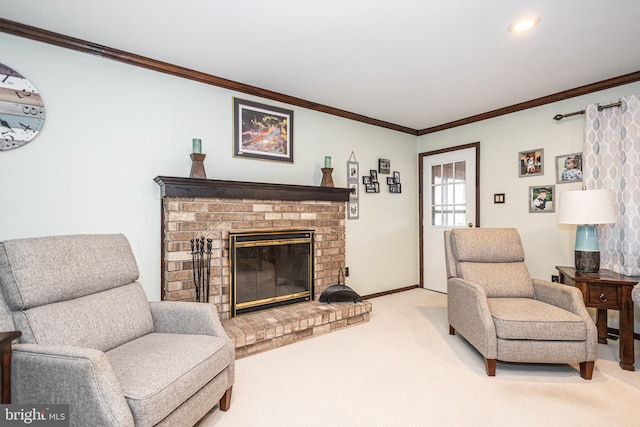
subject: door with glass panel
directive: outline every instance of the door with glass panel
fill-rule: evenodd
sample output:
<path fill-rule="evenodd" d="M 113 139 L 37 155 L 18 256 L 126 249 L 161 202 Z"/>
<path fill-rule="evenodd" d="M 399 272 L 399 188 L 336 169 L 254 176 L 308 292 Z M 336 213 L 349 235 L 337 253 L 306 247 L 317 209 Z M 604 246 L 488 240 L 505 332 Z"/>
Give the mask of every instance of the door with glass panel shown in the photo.
<path fill-rule="evenodd" d="M 422 237 L 421 242 L 422 269 L 421 276 L 422 286 L 428 289 L 446 293 L 446 272 L 444 250 L 444 230 L 460 227 L 476 227 L 477 206 L 476 193 L 477 184 L 476 168 L 477 144 L 471 144 L 465 148 L 455 149 L 451 151 L 428 153 L 424 153 L 420 155 L 422 178 L 421 193 L 421 229 Z"/>

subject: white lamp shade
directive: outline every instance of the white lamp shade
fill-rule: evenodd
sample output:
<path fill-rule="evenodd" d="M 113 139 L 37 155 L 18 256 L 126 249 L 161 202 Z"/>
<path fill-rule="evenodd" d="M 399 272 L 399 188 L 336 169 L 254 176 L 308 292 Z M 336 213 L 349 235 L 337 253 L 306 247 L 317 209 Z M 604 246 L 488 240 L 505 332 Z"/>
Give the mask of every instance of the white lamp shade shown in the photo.
<path fill-rule="evenodd" d="M 558 201 L 558 223 L 567 224 L 603 224 L 614 223 L 616 219 L 616 214 L 614 208 L 614 199 L 613 192 L 608 189 L 599 189 L 595 190 L 589 190 L 567 191 L 560 193 L 560 197 Z"/>

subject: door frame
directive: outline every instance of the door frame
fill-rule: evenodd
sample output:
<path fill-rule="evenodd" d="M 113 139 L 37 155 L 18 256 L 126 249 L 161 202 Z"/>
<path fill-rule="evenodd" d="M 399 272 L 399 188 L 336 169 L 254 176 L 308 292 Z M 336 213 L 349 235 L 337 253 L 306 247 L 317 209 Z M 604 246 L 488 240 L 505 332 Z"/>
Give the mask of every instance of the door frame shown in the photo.
<path fill-rule="evenodd" d="M 423 206 L 424 190 L 423 186 L 424 180 L 424 176 L 423 163 L 424 157 L 457 151 L 471 148 L 475 148 L 475 164 L 476 168 L 475 177 L 476 202 L 475 207 L 475 226 L 480 228 L 480 141 L 472 143 L 421 153 L 418 156 L 419 201 L 419 279 L 420 287 L 424 289 L 424 225 L 423 221 L 424 211 Z"/>

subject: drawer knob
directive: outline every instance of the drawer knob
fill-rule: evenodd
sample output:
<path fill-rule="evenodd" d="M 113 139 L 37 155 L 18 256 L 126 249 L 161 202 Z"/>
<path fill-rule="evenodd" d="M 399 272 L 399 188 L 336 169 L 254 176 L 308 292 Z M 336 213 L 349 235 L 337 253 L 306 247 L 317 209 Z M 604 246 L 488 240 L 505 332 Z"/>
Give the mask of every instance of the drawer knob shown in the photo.
<path fill-rule="evenodd" d="M 601 293 L 599 297 L 600 301 L 603 302 L 607 302 L 608 300 L 608 299 L 605 295 Z"/>

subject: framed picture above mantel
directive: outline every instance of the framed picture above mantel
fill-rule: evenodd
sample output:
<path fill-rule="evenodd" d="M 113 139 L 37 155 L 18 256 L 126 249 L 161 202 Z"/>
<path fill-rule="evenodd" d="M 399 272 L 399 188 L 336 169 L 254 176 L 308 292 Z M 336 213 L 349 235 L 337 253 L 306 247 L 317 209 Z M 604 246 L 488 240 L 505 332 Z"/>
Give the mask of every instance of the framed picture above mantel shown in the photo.
<path fill-rule="evenodd" d="M 234 98 L 234 111 L 233 115 L 234 127 L 233 156 L 240 157 L 293 163 L 293 125 L 294 111 L 242 99 Z"/>

